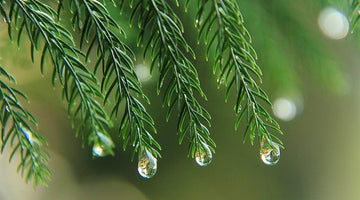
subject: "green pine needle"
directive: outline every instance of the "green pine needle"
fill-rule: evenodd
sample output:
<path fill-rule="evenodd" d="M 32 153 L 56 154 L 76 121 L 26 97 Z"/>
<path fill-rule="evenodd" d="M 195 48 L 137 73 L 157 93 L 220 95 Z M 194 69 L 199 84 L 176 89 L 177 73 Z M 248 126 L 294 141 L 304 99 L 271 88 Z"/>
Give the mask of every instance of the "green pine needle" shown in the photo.
<path fill-rule="evenodd" d="M 215 47 L 215 63 L 213 66 L 214 73 L 219 71 L 218 84 L 224 83 L 227 87 L 226 92 L 226 101 L 232 89 L 235 89 L 237 96 L 234 110 L 237 115 L 235 127 L 237 129 L 244 116 L 247 120 L 247 127 L 244 133 L 244 142 L 247 134 L 249 134 L 251 143 L 254 144 L 255 138 L 259 137 L 259 144 L 264 137 L 269 144 L 273 141 L 282 145 L 281 140 L 274 135 L 270 130 L 282 134 L 279 125 L 268 112 L 264 106 L 260 104 L 260 100 L 271 106 L 271 103 L 266 93 L 260 87 L 257 82 L 261 82 L 262 72 L 256 61 L 257 55 L 251 44 L 251 37 L 244 25 L 244 21 L 237 2 L 233 0 L 200 0 L 196 21 L 199 28 L 199 38 L 204 37 L 207 44 L 206 57 L 209 57 L 211 48 Z M 211 10 L 205 13 L 205 7 L 211 4 Z"/>
<path fill-rule="evenodd" d="M 156 133 L 153 119 L 142 104 L 138 98 L 139 95 L 149 103 L 149 101 L 141 89 L 141 84 L 135 73 L 133 61 L 135 58 L 131 50 L 119 37 L 120 34 L 125 35 L 125 33 L 110 15 L 102 1 L 79 0 L 72 0 L 70 5 L 73 9 L 74 16 L 73 18 L 77 24 L 81 32 L 80 43 L 82 47 L 85 41 L 91 41 L 86 53 L 86 59 L 90 56 L 92 49 L 97 45 L 97 54 L 98 58 L 95 68 L 95 74 L 101 66 L 103 78 L 101 84 L 101 89 L 105 96 L 105 103 L 112 93 L 115 100 L 111 115 L 117 115 L 123 100 L 126 104 L 125 111 L 122 118 L 120 130 L 124 142 L 123 145 L 124 150 L 130 144 L 134 147 L 134 151 L 139 153 L 141 149 L 145 148 L 151 151 L 155 157 L 161 157 L 160 153 L 158 152 L 161 148 L 158 142 L 152 137 L 151 132 Z M 95 33 L 92 37 L 89 33 Z M 84 16 L 82 19 L 82 13 Z"/>
<path fill-rule="evenodd" d="M 360 21 L 360 1 L 358 0 L 349 0 L 350 8 L 350 12 L 349 16 L 351 27 L 351 32 L 354 32 L 355 28 L 356 28 Z"/>
<path fill-rule="evenodd" d="M 76 135 L 82 137 L 84 143 L 101 146 L 106 153 L 113 154 L 114 143 L 108 131 L 112 125 L 111 117 L 116 117 L 125 104 L 119 131 L 123 139 L 123 148 L 131 146 L 134 155 L 147 148 L 155 157 L 161 157 L 159 151 L 161 147 L 152 135 L 156 133 L 154 121 L 143 105 L 142 101 L 150 103 L 142 89 L 134 68 L 135 55 L 121 37 L 125 36 L 125 32 L 111 15 L 106 6 L 106 0 L 59 0 L 56 10 L 46 3 L 35 0 L 0 0 L 0 14 L 8 26 L 8 34 L 11 39 L 15 38 L 19 46 L 24 35 L 30 40 L 31 58 L 34 63 L 36 51 L 41 51 L 41 70 L 43 74 L 47 59 L 51 60 L 53 67 L 52 83 L 59 81 L 63 88 L 62 94 L 68 103 L 68 111 L 72 118 L 72 123 L 77 125 Z M 179 114 L 177 127 L 180 145 L 186 138 L 189 142 L 189 156 L 194 157 L 196 151 L 210 148 L 214 153 L 215 144 L 208 129 L 211 117 L 207 110 L 200 104 L 200 100 L 207 98 L 201 88 L 197 70 L 189 56 L 195 58 L 195 54 L 184 37 L 184 28 L 180 19 L 166 0 L 132 0 L 128 2 L 132 10 L 130 21 L 138 25 L 140 31 L 136 44 L 144 46 L 144 57 L 149 56 L 151 60 L 151 73 L 157 66 L 160 73 L 157 89 L 159 93 L 164 92 L 163 103 L 169 107 L 166 115 L 167 121 L 177 109 Z M 235 0 L 198 0 L 198 10 L 196 21 L 199 32 L 198 39 L 204 39 L 207 45 L 205 58 L 214 57 L 213 71 L 218 74 L 218 83 L 226 85 L 225 100 L 229 98 L 234 89 L 237 98 L 234 108 L 237 117 L 235 125 L 236 129 L 245 117 L 247 122 L 244 138 L 248 135 L 252 145 L 257 137 L 260 142 L 263 138 L 270 144 L 274 142 L 283 145 L 274 133 L 282 133 L 279 126 L 266 109 L 271 103 L 267 95 L 260 87 L 262 72 L 257 62 L 257 55 L 251 44 L 251 37 L 245 26 L 238 4 Z M 19 170 L 28 171 L 26 180 L 34 179 L 35 183 L 46 184 L 51 175 L 46 165 L 48 154 L 41 148 L 41 144 L 47 142 L 32 127 L 36 125 L 35 118 L 18 103 L 17 96 L 26 97 L 22 93 L 0 80 L 0 94 L 2 98 L 0 117 L 2 124 L 2 141 L 0 145 L 2 152 L 8 142 L 13 149 L 11 159 L 18 151 L 21 159 Z M 80 34 L 76 41 L 70 31 L 59 22 L 65 9 L 70 11 L 72 29 Z M 351 16 L 353 28 L 360 19 L 359 11 L 359 1 L 351 0 L 351 6 L 353 11 Z M 90 56 L 97 56 L 93 72 L 88 66 Z M 105 111 L 104 104 L 114 100 L 110 116 Z M 14 81 L 13 77 L 0 67 L 0 75 Z M 121 10 L 125 1 L 109 1 Z M 191 0 L 185 0 L 185 7 L 189 6 Z M 176 0 L 175 4 L 179 6 L 180 2 Z M 101 77 L 99 82 L 97 76 Z"/>
<path fill-rule="evenodd" d="M 48 143 L 41 135 L 40 136 L 34 128 L 37 124 L 35 117 L 21 105 L 19 97 L 27 100 L 27 97 L 20 91 L 10 86 L 5 82 L 4 78 L 15 83 L 15 79 L 0 66 L 0 96 L 1 100 L 0 109 L 1 135 L 0 149 L 2 154 L 7 146 L 10 146 L 12 149 L 9 160 L 10 162 L 14 157 L 16 153 L 18 153 L 21 161 L 18 167 L 18 171 L 24 176 L 26 181 L 33 180 L 34 185 L 40 184 L 47 185 L 51 177 L 51 174 L 47 166 L 47 164 L 49 157 L 47 151 L 41 146 Z"/>
<path fill-rule="evenodd" d="M 46 57 L 49 56 L 54 66 L 52 81 L 55 85 L 57 78 L 63 87 L 63 96 L 68 102 L 68 109 L 72 116 L 73 125 L 80 119 L 75 135 L 82 137 L 84 142 L 95 143 L 101 143 L 108 152 L 112 153 L 113 143 L 109 134 L 106 129 L 111 126 L 110 119 L 102 107 L 97 100 L 104 98 L 99 90 L 96 77 L 87 68 L 79 58 L 83 57 L 83 53 L 74 47 L 74 42 L 71 33 L 55 21 L 58 13 L 46 4 L 36 1 L 31 1 L 15 0 L 10 2 L 8 20 L 9 30 L 17 31 L 17 40 L 19 45 L 21 38 L 21 34 L 25 31 L 31 43 L 31 55 L 33 62 L 35 52 L 43 43 L 41 59 L 41 72 L 44 71 Z"/>
<path fill-rule="evenodd" d="M 208 145 L 214 152 L 215 143 L 211 138 L 208 128 L 210 125 L 210 115 L 202 105 L 197 101 L 196 93 L 200 94 L 204 99 L 206 97 L 201 88 L 196 69 L 192 63 L 185 55 L 182 51 L 187 51 L 195 58 L 195 54 L 187 43 L 183 35 L 184 29 L 180 20 L 166 1 L 158 0 L 146 0 L 139 1 L 135 4 L 133 13 L 131 19 L 138 15 L 140 32 L 138 39 L 138 44 L 145 44 L 145 55 L 150 53 L 152 61 L 151 72 L 157 65 L 161 74 L 158 83 L 158 93 L 166 81 L 166 86 L 164 96 L 164 102 L 169 108 L 166 116 L 167 120 L 176 107 L 180 110 L 180 114 L 177 127 L 179 134 L 179 143 L 183 143 L 182 142 L 186 136 L 190 142 L 189 147 L 189 154 L 194 158 L 196 150 L 202 149 Z M 151 31 L 147 35 L 147 30 Z"/>

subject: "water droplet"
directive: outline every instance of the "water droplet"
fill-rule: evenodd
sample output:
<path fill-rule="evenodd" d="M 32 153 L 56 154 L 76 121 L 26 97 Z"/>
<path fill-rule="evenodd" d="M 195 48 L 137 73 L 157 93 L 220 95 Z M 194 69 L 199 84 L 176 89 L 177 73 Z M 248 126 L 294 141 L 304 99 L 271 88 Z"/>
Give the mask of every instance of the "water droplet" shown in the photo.
<path fill-rule="evenodd" d="M 274 165 L 278 163 L 280 158 L 280 150 L 279 145 L 271 141 L 269 142 L 272 144 L 267 143 L 265 138 L 263 138 L 261 142 L 261 144 L 260 155 L 263 162 L 267 165 Z"/>
<path fill-rule="evenodd" d="M 219 7 L 218 10 L 222 15 L 226 15 L 226 13 L 222 7 Z"/>
<path fill-rule="evenodd" d="M 206 166 L 210 164 L 212 160 L 212 155 L 211 151 L 207 145 L 206 144 L 202 145 L 202 148 L 197 149 L 197 151 L 195 153 L 195 159 L 198 165 L 202 167 Z"/>
<path fill-rule="evenodd" d="M 95 143 L 92 149 L 92 152 L 93 156 L 98 157 L 104 157 L 106 154 L 106 152 L 104 148 L 101 144 L 97 143 Z"/>
<path fill-rule="evenodd" d="M 4 19 L 3 17 L 2 20 L 5 24 L 6 20 L 5 17 Z"/>
<path fill-rule="evenodd" d="M 29 129 L 22 125 L 22 123 L 19 124 L 21 130 L 27 139 L 30 144 L 33 144 L 33 142 L 38 142 L 36 141 L 38 140 L 34 139 L 33 134 Z"/>
<path fill-rule="evenodd" d="M 140 175 L 144 178 L 151 178 L 156 174 L 157 168 L 157 159 L 146 149 L 142 149 L 141 152 L 140 158 L 138 162 L 138 171 Z"/>

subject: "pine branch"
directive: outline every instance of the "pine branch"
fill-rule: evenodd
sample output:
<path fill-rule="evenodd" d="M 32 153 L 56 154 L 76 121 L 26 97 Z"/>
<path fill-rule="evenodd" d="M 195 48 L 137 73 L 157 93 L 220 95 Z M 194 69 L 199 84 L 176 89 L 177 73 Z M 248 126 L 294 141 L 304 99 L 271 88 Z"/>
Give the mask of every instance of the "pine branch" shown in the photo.
<path fill-rule="evenodd" d="M 18 96 L 19 96 L 27 100 L 27 97 L 20 91 L 7 85 L 2 79 L 5 78 L 12 82 L 15 82 L 14 77 L 9 74 L 0 66 L 0 77 L 3 77 L 0 81 L 0 93 L 1 103 L 0 107 L 1 137 L 0 148 L 2 153 L 3 153 L 8 143 L 12 150 L 9 160 L 10 162 L 12 160 L 16 153 L 18 153 L 21 161 L 17 169 L 23 176 L 26 170 L 26 181 L 33 179 L 34 185 L 40 183 L 46 186 L 51 176 L 50 172 L 47 166 L 48 158 L 48 154 L 41 144 L 47 144 L 46 140 L 31 127 L 38 126 L 35 117 L 20 104 Z"/>
<path fill-rule="evenodd" d="M 112 153 L 113 143 L 111 138 L 106 130 L 111 124 L 106 113 L 97 101 L 97 98 L 103 98 L 101 93 L 98 88 L 96 78 L 86 67 L 81 61 L 79 56 L 82 56 L 82 52 L 75 48 L 72 36 L 68 31 L 54 20 L 57 16 L 57 12 L 47 5 L 41 2 L 33 0 L 29 1 L 21 0 L 12 0 L 10 4 L 10 8 L 7 22 L 10 30 L 13 23 L 17 28 L 18 35 L 17 38 L 19 44 L 24 28 L 31 43 L 31 57 L 34 62 L 34 53 L 39 47 L 42 37 L 44 45 L 42 49 L 41 62 L 41 71 L 43 74 L 45 62 L 45 58 L 48 53 L 54 66 L 53 77 L 53 85 L 58 77 L 63 89 L 63 96 L 68 102 L 68 107 L 69 113 L 72 113 L 72 117 L 73 125 L 80 117 L 80 122 L 76 131 L 77 136 L 81 135 L 84 142 L 86 138 L 89 144 L 93 143 L 101 145 L 105 152 Z M 6 7 L 1 2 L 1 8 Z"/>
<path fill-rule="evenodd" d="M 213 152 L 215 144 L 211 138 L 207 126 L 210 126 L 210 115 L 205 108 L 201 106 L 196 97 L 197 93 L 206 98 L 201 88 L 196 69 L 190 60 L 184 55 L 183 50 L 188 51 L 194 57 L 196 56 L 182 35 L 183 29 L 182 23 L 166 1 L 160 0 L 145 0 L 136 2 L 134 10 L 131 18 L 132 22 L 136 14 L 140 17 L 138 23 L 140 29 L 140 33 L 138 39 L 138 44 L 145 44 L 144 56 L 149 53 L 152 59 L 151 72 L 156 64 L 159 66 L 160 76 L 158 84 L 158 93 L 168 77 L 168 81 L 164 96 L 164 104 L 168 104 L 169 108 L 166 117 L 169 118 L 175 107 L 180 108 L 180 114 L 177 127 L 179 134 L 179 143 L 181 144 L 186 135 L 190 139 L 189 154 L 194 158 L 196 151 L 203 151 L 210 147 Z M 150 35 L 146 35 L 147 31 L 149 31 Z"/>
<path fill-rule="evenodd" d="M 270 130 L 282 134 L 279 125 L 270 115 L 266 110 L 264 106 L 260 104 L 259 99 L 271 106 L 271 102 L 265 92 L 261 89 L 256 80 L 261 81 L 262 72 L 256 61 L 257 57 L 256 53 L 251 44 L 251 37 L 244 25 L 244 21 L 237 3 L 233 0 L 200 0 L 196 22 L 199 29 L 199 38 L 204 37 L 207 45 L 206 57 L 208 58 L 212 47 L 215 47 L 215 63 L 213 66 L 213 72 L 219 71 L 218 84 L 226 83 L 226 100 L 227 100 L 233 87 L 236 91 L 237 97 L 234 108 L 237 118 L 235 128 L 237 129 L 244 116 L 247 116 L 247 127 L 244 133 L 244 143 L 248 132 L 252 145 L 256 136 L 259 138 L 259 144 L 264 138 L 268 145 L 272 146 L 276 143 L 282 144 L 281 140 L 274 135 Z M 211 7 L 210 12 L 205 13 L 205 8 L 209 3 Z"/>
<path fill-rule="evenodd" d="M 98 45 L 97 51 L 98 59 L 95 68 L 95 73 L 101 65 L 103 76 L 101 87 L 105 94 L 105 102 L 108 100 L 111 94 L 115 94 L 114 97 L 115 103 L 111 115 L 117 116 L 119 109 L 121 109 L 121 102 L 124 100 L 126 104 L 121 123 L 120 131 L 124 141 L 123 148 L 125 149 L 129 143 L 134 147 L 134 153 L 139 152 L 145 148 L 151 151 L 155 157 L 161 156 L 157 149 L 161 149 L 160 145 L 156 141 L 149 132 L 156 133 L 153 119 L 139 100 L 138 96 L 142 97 L 149 103 L 148 99 L 143 92 L 141 88 L 141 84 L 136 75 L 133 69 L 134 66 L 133 61 L 135 58 L 130 48 L 124 44 L 117 33 L 126 34 L 110 15 L 104 4 L 100 1 L 80 0 L 72 0 L 70 5 L 73 9 L 73 24 L 77 24 L 81 31 L 81 36 L 80 43 L 82 47 L 85 41 L 90 41 L 90 45 L 87 49 L 86 58 L 89 58 L 93 48 Z M 83 13 L 84 19 L 81 18 Z M 95 32 L 94 36 L 90 35 Z"/>
<path fill-rule="evenodd" d="M 355 32 L 354 31 L 356 27 L 360 21 L 360 1 L 358 0 L 349 0 L 350 10 L 349 18 L 350 20 L 351 28 L 351 32 Z"/>

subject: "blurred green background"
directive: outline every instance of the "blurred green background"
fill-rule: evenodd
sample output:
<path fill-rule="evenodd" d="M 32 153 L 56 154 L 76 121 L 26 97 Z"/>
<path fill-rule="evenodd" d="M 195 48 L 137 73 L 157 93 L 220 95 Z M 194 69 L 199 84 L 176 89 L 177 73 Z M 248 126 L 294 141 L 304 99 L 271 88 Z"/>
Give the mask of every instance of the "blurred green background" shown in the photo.
<path fill-rule="evenodd" d="M 174 7 L 184 23 L 186 37 L 197 54 L 197 59 L 194 63 L 198 69 L 202 86 L 208 98 L 204 105 L 212 115 L 212 126 L 210 130 L 217 144 L 216 153 L 210 166 L 201 168 L 191 159 L 187 157 L 187 145 L 177 145 L 176 126 L 176 116 L 166 123 L 164 114 L 167 108 L 162 108 L 162 96 L 156 94 L 156 72 L 151 79 L 145 81 L 147 68 L 142 66 L 141 49 L 136 47 L 135 42 L 138 29 L 129 28 L 127 6 L 121 16 L 116 8 L 109 8 L 128 34 L 127 43 L 132 46 L 138 56 L 136 63 L 138 73 L 144 75 L 143 89 L 152 102 L 147 108 L 154 118 L 158 131 L 156 137 L 162 146 L 162 158 L 158 162 L 158 171 L 155 177 L 149 180 L 142 179 L 137 172 L 137 162 L 130 162 L 130 151 L 123 152 L 120 147 L 122 141 L 117 137 L 116 157 L 92 159 L 91 147 L 82 148 L 80 138 L 75 138 L 66 109 L 65 102 L 61 100 L 61 86 L 52 87 L 50 78 L 52 67 L 50 63 L 44 76 L 40 75 L 38 59 L 35 64 L 31 63 L 29 45 L 25 42 L 19 47 L 8 39 L 6 23 L 0 22 L 0 65 L 5 66 L 17 79 L 17 87 L 29 96 L 31 103 L 25 106 L 37 117 L 39 124 L 39 131 L 49 140 L 50 162 L 53 178 L 48 188 L 40 187 L 34 189 L 31 184 L 25 184 L 20 175 L 16 173 L 17 161 L 8 164 L 6 153 L 0 157 L 0 200 L 89 200 L 102 199 L 106 200 L 125 199 L 244 199 L 311 200 L 360 199 L 360 157 L 358 148 L 360 139 L 359 129 L 360 111 L 359 49 L 360 35 L 347 33 L 347 20 L 345 16 L 349 11 L 346 0 L 321 1 L 305 0 L 238 0 L 239 4 L 244 16 L 246 25 L 253 37 L 253 43 L 259 56 L 259 62 L 264 71 L 263 86 L 275 104 L 274 109 L 285 135 L 281 136 L 286 148 L 282 151 L 281 160 L 276 166 L 267 166 L 261 162 L 257 146 L 252 147 L 249 143 L 242 144 L 243 128 L 234 131 L 235 116 L 233 112 L 233 101 L 224 102 L 225 88 L 217 88 L 216 78 L 211 71 L 211 61 L 205 62 L 203 42 L 198 45 L 196 39 L 196 30 L 194 26 L 195 1 L 190 4 L 189 10 L 185 14 L 183 6 Z M 345 28 L 333 37 L 327 32 L 328 24 L 333 28 Z M 330 11 L 331 17 L 325 18 Z M 121 119 L 115 119 L 115 125 Z"/>

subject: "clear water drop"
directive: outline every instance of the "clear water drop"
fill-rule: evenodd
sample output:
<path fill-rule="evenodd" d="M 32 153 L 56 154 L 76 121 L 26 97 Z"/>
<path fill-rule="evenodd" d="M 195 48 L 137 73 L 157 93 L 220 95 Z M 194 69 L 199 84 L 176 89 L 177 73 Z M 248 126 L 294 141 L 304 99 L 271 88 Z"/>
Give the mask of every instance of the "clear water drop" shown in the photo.
<path fill-rule="evenodd" d="M 199 19 L 196 19 L 195 24 L 195 26 L 199 26 L 200 22 Z"/>
<path fill-rule="evenodd" d="M 138 173 L 144 178 L 151 178 L 156 174 L 157 168 L 157 160 L 147 149 L 143 149 L 141 152 L 140 158 L 138 162 Z"/>
<path fill-rule="evenodd" d="M 33 144 L 33 142 L 37 142 L 37 140 L 33 137 L 33 133 L 27 128 L 23 125 L 21 124 L 23 123 L 19 123 L 20 128 L 23 133 L 27 139 L 30 144 Z"/>
<path fill-rule="evenodd" d="M 210 164 L 212 160 L 212 155 L 211 151 L 207 145 L 203 145 L 202 148 L 197 149 L 197 151 L 195 153 L 195 159 L 198 165 L 202 167 L 206 166 Z"/>
<path fill-rule="evenodd" d="M 97 143 L 95 143 L 92 149 L 92 152 L 93 156 L 98 157 L 104 157 L 106 154 L 106 152 L 104 148 L 101 144 Z"/>
<path fill-rule="evenodd" d="M 272 144 L 267 143 L 264 137 L 261 142 L 260 155 L 263 162 L 267 165 L 274 165 L 278 163 L 280 159 L 280 154 L 281 154 L 279 145 L 271 141 L 269 142 Z"/>
<path fill-rule="evenodd" d="M 218 10 L 222 15 L 226 15 L 226 13 L 222 7 L 219 7 Z"/>

